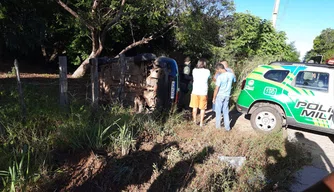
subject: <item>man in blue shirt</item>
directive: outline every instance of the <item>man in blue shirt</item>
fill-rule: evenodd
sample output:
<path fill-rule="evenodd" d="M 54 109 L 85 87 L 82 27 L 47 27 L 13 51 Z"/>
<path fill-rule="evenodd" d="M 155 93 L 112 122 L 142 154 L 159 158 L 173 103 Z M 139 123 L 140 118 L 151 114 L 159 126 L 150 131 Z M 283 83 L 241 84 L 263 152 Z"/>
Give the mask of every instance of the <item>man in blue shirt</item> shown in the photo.
<path fill-rule="evenodd" d="M 224 121 L 224 126 L 227 131 L 231 130 L 230 129 L 229 114 L 229 107 L 228 105 L 232 87 L 232 83 L 236 81 L 236 78 L 234 74 L 230 72 L 229 71 L 228 73 L 223 64 L 217 64 L 216 69 L 219 74 L 217 78 L 215 83 L 216 87 L 214 91 L 213 100 L 213 104 L 215 105 L 216 119 L 216 128 L 219 129 L 221 128 L 221 113 L 223 113 Z"/>
<path fill-rule="evenodd" d="M 220 62 L 219 63 L 219 64 L 223 64 L 226 71 L 229 72 L 233 73 L 234 75 L 234 71 L 230 68 L 229 69 L 228 62 L 226 61 L 222 61 Z M 216 70 L 216 72 L 213 77 L 213 81 L 215 82 L 220 73 Z M 236 82 L 236 79 L 233 81 Z"/>

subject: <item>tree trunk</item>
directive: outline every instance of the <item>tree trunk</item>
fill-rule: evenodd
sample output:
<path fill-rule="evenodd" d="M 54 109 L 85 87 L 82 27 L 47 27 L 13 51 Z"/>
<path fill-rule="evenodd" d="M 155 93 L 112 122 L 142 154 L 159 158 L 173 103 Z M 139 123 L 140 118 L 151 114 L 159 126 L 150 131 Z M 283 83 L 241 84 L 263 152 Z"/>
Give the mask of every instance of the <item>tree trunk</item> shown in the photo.
<path fill-rule="evenodd" d="M 73 78 L 79 78 L 84 76 L 86 72 L 90 65 L 89 60 L 92 58 L 97 57 L 101 54 L 100 53 L 94 52 L 92 52 L 89 57 L 85 59 L 75 71 L 72 75 Z"/>
<path fill-rule="evenodd" d="M 92 20 L 86 20 L 75 11 L 72 9 L 65 3 L 61 0 L 56 0 L 57 3 L 67 11 L 74 17 L 79 20 L 91 31 L 92 47 L 92 51 L 89 57 L 82 62 L 81 64 L 73 74 L 72 77 L 77 78 L 84 76 L 85 73 L 89 66 L 89 61 L 91 58 L 98 57 L 101 53 L 103 49 L 104 42 L 108 31 L 110 30 L 113 25 L 117 23 L 121 19 L 123 12 L 124 5 L 126 0 L 121 0 L 119 9 L 114 13 L 116 13 L 113 18 L 110 17 L 109 12 L 103 16 L 102 20 L 103 19 L 106 19 L 106 21 L 103 25 L 98 27 L 94 26 L 95 21 L 102 19 L 101 18 L 96 15 L 102 1 L 98 0 L 94 0 L 93 3 L 91 11 L 92 13 Z M 104 30 L 99 29 L 99 28 L 103 26 L 106 26 L 102 29 Z"/>
<path fill-rule="evenodd" d="M 72 75 L 73 78 L 79 78 L 84 76 L 86 72 L 90 65 L 89 60 L 92 58 L 98 57 L 101 53 L 103 49 L 103 45 L 105 37 L 104 38 L 105 34 L 102 34 L 102 38 L 100 32 L 100 31 L 96 29 L 93 29 L 91 32 L 92 44 L 92 51 L 88 58 L 85 59 L 76 70 Z"/>

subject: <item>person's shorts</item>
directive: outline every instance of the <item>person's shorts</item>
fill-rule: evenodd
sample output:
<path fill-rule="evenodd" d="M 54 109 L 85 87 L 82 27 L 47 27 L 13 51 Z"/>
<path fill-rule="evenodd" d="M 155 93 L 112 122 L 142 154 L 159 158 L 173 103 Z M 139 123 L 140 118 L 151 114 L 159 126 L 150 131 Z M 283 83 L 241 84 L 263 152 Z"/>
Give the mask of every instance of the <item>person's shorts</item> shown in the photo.
<path fill-rule="evenodd" d="M 207 95 L 203 96 L 205 95 L 197 95 L 191 94 L 190 105 L 191 108 L 198 108 L 202 110 L 205 110 L 207 107 Z"/>

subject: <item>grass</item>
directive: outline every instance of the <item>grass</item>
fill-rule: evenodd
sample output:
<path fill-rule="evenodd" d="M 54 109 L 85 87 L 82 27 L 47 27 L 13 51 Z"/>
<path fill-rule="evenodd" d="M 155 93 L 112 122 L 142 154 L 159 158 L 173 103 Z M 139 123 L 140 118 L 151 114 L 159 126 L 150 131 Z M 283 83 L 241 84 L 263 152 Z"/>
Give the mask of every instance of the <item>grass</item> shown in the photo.
<path fill-rule="evenodd" d="M 77 102 L 76 98 L 71 98 L 71 105 L 68 114 L 59 108 L 57 96 L 58 87 L 50 86 L 46 86 L 41 89 L 29 84 L 23 86 L 26 107 L 27 109 L 26 121 L 22 121 L 21 107 L 18 102 L 19 98 L 16 89 L 15 82 L 0 85 L 0 123 L 1 127 L 0 142 L 0 165 L 2 184 L 3 189 L 11 191 L 23 189 L 30 182 L 33 175 L 38 174 L 48 174 L 57 168 L 54 163 L 52 158 L 54 153 L 74 153 L 84 150 L 90 150 L 97 151 L 101 150 L 119 152 L 123 156 L 127 155 L 135 146 L 136 140 L 143 132 L 143 127 L 148 134 L 162 135 L 171 134 L 175 124 L 179 123 L 180 117 L 172 118 L 168 118 L 171 114 L 162 115 L 156 114 L 150 115 L 134 114 L 128 109 L 118 106 L 112 106 L 102 107 L 97 111 L 92 111 L 89 105 L 81 102 Z M 24 154 L 17 157 L 25 148 L 29 148 L 29 160 Z M 41 175 L 41 177 L 47 177 L 47 175 Z"/>
<path fill-rule="evenodd" d="M 198 135 L 197 138 L 208 145 L 213 146 L 216 154 L 207 160 L 206 164 L 199 164 L 196 168 L 199 172 L 203 171 L 204 175 L 193 182 L 189 188 L 194 190 L 213 191 L 270 191 L 278 189 L 281 190 L 288 190 L 290 185 L 293 180 L 293 173 L 311 161 L 306 152 L 299 145 L 289 143 L 282 137 L 282 133 L 262 136 L 258 135 L 254 135 L 240 134 L 241 130 L 239 130 L 226 134 L 221 133 L 212 135 L 204 134 Z M 246 161 L 242 168 L 238 171 L 219 161 L 217 156 L 218 154 L 226 156 L 235 157 L 241 156 L 246 157 Z M 205 182 L 201 181 L 205 178 Z"/>
<path fill-rule="evenodd" d="M 135 180 L 132 176 L 143 178 L 143 173 L 152 173 L 144 183 L 160 186 L 159 183 L 166 183 L 163 186 L 181 189 L 209 191 L 253 191 L 270 190 L 277 186 L 284 188 L 289 185 L 291 174 L 308 162 L 304 151 L 298 146 L 288 143 L 278 134 L 263 136 L 249 136 L 236 132 L 229 134 L 218 133 L 211 129 L 203 130 L 189 126 L 182 113 L 177 113 L 173 110 L 164 114 L 157 113 L 149 114 L 134 114 L 130 109 L 121 107 L 116 105 L 101 107 L 96 111 L 92 111 L 88 103 L 82 102 L 82 99 L 71 97 L 71 105 L 67 112 L 59 108 L 57 96 L 59 91 L 57 86 L 46 86 L 37 88 L 33 85 L 23 84 L 24 93 L 27 110 L 26 121 L 22 121 L 22 116 L 15 82 L 0 85 L 0 177 L 2 181 L 0 188 L 5 191 L 34 191 L 44 189 L 45 181 L 56 182 L 56 174 L 68 175 L 72 173 L 65 170 L 56 158 L 57 154 L 66 154 L 74 157 L 79 153 L 92 151 L 96 154 L 103 152 L 114 155 L 106 155 L 107 162 L 117 162 L 111 182 L 103 182 L 112 185 L 123 184 Z M 217 154 L 222 154 L 228 156 L 245 156 L 247 160 L 245 165 L 239 172 L 218 161 Z M 146 149 L 142 146 L 161 145 L 175 141 L 178 145 L 167 146 L 160 149 Z M 144 167 L 150 170 L 135 173 L 134 170 L 141 170 L 140 165 L 130 168 L 134 161 L 146 163 Z M 149 159 L 153 157 L 158 160 L 151 164 L 145 159 L 133 159 L 131 155 L 138 155 L 135 157 Z M 138 188 L 146 186 L 138 184 Z M 180 183 L 174 186 L 175 181 Z"/>

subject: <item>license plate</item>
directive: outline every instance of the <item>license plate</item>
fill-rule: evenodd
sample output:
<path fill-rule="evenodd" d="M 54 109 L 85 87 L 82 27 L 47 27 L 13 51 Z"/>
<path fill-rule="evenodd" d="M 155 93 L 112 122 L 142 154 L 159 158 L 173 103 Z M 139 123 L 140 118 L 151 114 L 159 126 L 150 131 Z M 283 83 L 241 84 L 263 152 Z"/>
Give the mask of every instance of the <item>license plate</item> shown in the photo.
<path fill-rule="evenodd" d="M 171 93 L 170 98 L 173 99 L 174 99 L 175 95 L 175 81 L 172 81 L 171 88 Z"/>

